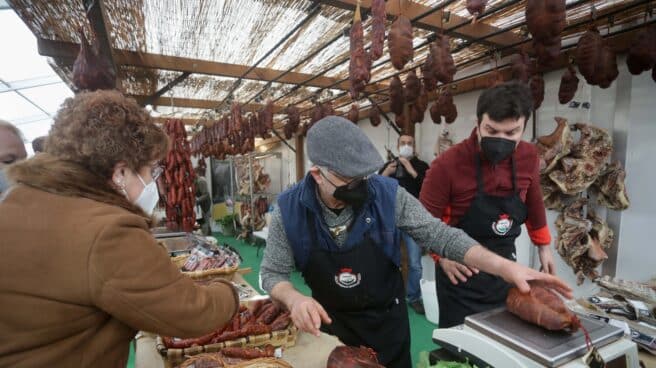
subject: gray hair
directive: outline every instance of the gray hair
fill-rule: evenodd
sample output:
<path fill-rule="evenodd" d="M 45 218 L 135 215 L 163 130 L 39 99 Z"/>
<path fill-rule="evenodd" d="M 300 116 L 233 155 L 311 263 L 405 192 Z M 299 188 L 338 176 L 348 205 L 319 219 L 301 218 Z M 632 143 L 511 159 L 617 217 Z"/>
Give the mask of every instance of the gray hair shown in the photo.
<path fill-rule="evenodd" d="M 3 128 L 8 130 L 18 137 L 21 142 L 25 142 L 24 137 L 21 131 L 14 125 L 7 121 L 0 119 L 0 129 L 4 129 Z"/>

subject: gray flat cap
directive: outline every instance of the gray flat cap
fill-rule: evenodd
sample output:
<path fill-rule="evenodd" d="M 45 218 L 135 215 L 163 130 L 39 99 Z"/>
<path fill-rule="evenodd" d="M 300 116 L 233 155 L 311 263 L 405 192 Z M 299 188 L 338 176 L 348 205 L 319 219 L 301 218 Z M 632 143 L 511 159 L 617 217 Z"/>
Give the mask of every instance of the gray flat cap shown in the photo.
<path fill-rule="evenodd" d="M 375 172 L 382 167 L 384 163 L 382 158 L 370 140 L 359 127 L 348 120 L 337 116 L 327 116 L 314 124 L 307 133 L 307 146 L 308 156 L 312 164 L 325 167 L 346 178 L 358 178 Z"/>

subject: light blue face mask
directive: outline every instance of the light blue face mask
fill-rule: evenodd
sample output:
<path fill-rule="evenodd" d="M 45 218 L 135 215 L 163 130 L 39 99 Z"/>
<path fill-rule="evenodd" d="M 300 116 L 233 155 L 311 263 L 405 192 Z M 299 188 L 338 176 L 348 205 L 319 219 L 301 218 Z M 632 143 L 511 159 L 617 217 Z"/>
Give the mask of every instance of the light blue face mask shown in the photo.
<path fill-rule="evenodd" d="M 7 178 L 6 177 L 3 169 L 0 169 L 0 193 L 4 192 L 5 191 L 9 188 L 9 183 Z"/>
<path fill-rule="evenodd" d="M 159 195 L 157 186 L 155 180 L 152 180 L 150 183 L 146 184 L 142 177 L 137 173 L 137 176 L 144 186 L 144 188 L 136 200 L 135 204 L 143 209 L 148 215 L 152 215 L 155 207 L 159 200 Z"/>

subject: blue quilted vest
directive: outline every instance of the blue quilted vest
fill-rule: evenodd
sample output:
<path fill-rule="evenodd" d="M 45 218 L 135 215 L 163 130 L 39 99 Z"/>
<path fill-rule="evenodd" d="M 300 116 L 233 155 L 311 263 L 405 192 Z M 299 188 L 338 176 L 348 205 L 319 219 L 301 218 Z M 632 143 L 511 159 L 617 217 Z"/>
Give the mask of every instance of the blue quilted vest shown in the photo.
<path fill-rule="evenodd" d="M 395 225 L 395 210 L 398 181 L 377 175 L 370 176 L 368 180 L 369 198 L 360 210 L 356 213 L 354 221 L 351 225 L 346 240 L 342 247 L 338 247 L 332 238 L 322 215 L 322 211 L 316 192 L 316 184 L 313 178 L 308 174 L 303 180 L 280 195 L 278 201 L 287 238 L 292 248 L 297 269 L 303 271 L 309 257 L 312 246 L 312 229 L 313 227 L 318 248 L 331 252 L 341 252 L 348 251 L 362 242 L 367 235 L 395 265 L 400 266 L 400 232 Z"/>

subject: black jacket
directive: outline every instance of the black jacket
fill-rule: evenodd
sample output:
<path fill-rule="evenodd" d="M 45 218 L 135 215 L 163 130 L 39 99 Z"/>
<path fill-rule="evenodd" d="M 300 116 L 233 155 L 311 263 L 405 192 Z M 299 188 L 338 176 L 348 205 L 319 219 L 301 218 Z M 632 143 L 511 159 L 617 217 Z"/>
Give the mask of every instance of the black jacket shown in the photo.
<path fill-rule="evenodd" d="M 397 167 L 401 167 L 404 173 L 403 177 L 398 177 L 394 174 L 390 175 L 390 177 L 398 180 L 400 186 L 407 190 L 412 195 L 417 198 L 418 198 L 425 175 L 429 165 L 415 156 L 410 159 L 411 164 L 417 173 L 417 177 L 413 178 L 405 169 L 401 163 L 399 162 Z M 391 163 L 396 160 L 388 161 L 379 172 L 380 175 L 387 167 Z"/>

